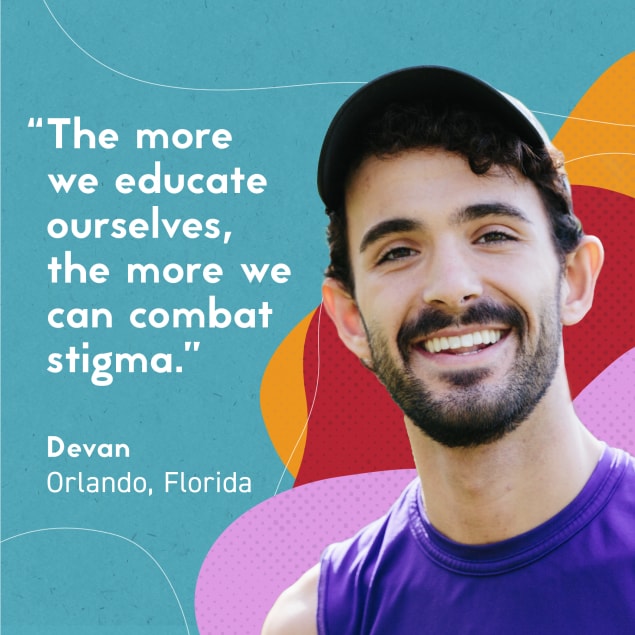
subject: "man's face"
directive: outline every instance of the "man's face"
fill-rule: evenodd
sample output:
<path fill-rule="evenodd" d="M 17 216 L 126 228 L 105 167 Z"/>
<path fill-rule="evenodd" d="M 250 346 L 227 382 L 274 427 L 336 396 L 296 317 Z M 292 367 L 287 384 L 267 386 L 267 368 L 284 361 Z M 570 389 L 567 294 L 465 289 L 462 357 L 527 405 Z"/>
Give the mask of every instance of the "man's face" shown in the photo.
<path fill-rule="evenodd" d="M 369 158 L 361 165 L 348 187 L 346 199 L 351 264 L 355 283 L 355 301 L 367 336 L 371 366 L 408 418 L 434 440 L 451 447 L 469 447 L 493 441 L 519 425 L 532 412 L 549 387 L 558 366 L 561 337 L 560 307 L 562 270 L 552 243 L 548 218 L 535 186 L 516 172 L 493 167 L 487 175 L 476 176 L 462 157 L 439 150 L 409 151 L 387 159 Z"/>

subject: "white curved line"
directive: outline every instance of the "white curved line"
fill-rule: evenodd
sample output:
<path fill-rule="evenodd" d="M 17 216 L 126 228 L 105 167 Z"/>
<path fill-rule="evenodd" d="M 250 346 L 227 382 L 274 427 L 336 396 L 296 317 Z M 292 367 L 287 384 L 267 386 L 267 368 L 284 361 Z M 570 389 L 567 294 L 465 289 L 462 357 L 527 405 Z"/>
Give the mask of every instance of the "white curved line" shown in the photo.
<path fill-rule="evenodd" d="M 316 380 L 313 398 L 305 423 L 285 465 L 274 493 L 274 496 L 278 494 L 282 481 L 288 470 L 289 465 L 307 429 L 317 397 L 320 375 L 320 329 L 323 304 L 321 302 L 318 311 L 317 340 L 317 371 Z"/>
<path fill-rule="evenodd" d="M 635 156 L 635 153 L 623 152 L 607 152 L 601 153 L 591 154 L 583 156 L 573 158 L 565 161 L 565 165 L 576 161 L 595 157 L 608 156 Z"/>
<path fill-rule="evenodd" d="M 76 42 L 64 28 L 55 15 L 49 6 L 46 0 L 42 1 L 57 26 L 72 44 L 90 59 L 100 66 L 111 72 L 127 79 L 151 86 L 176 90 L 207 92 L 236 92 L 259 91 L 311 87 L 318 86 L 343 85 L 359 85 L 364 84 L 367 82 L 349 81 L 318 82 L 257 87 L 229 88 L 204 88 L 180 86 L 165 84 L 154 82 L 129 75 L 110 66 L 100 60 L 91 54 Z"/>
<path fill-rule="evenodd" d="M 189 625 L 178 596 L 168 576 L 157 560 L 142 546 L 128 538 L 111 532 L 96 529 L 77 527 L 52 527 L 33 530 L 25 532 L 0 540 L 0 544 L 22 537 L 33 534 L 51 531 L 82 531 L 106 535 L 121 539 L 133 545 L 142 551 L 156 565 L 163 575 L 169 586 L 175 598 L 181 613 L 187 633 L 190 635 Z"/>
<path fill-rule="evenodd" d="M 345 85 L 364 85 L 367 81 L 341 81 L 319 82 L 253 87 L 221 88 L 206 88 L 179 86 L 154 82 L 130 75 L 111 67 L 94 56 L 76 42 L 64 28 L 49 6 L 46 0 L 42 0 L 43 4 L 58 27 L 71 43 L 86 56 L 100 66 L 124 78 L 148 85 L 176 90 L 181 90 L 205 92 L 234 92 L 259 91 L 311 87 L 318 86 Z M 588 119 L 540 111 L 532 110 L 533 113 L 538 114 L 586 122 L 629 127 L 635 127 L 635 124 L 629 124 Z"/>
<path fill-rule="evenodd" d="M 574 117 L 569 115 L 563 115 L 552 113 L 534 110 L 532 110 L 533 113 L 543 115 L 556 117 L 574 121 L 578 121 L 591 123 L 595 123 L 604 125 L 608 125 L 626 127 L 635 127 L 635 124 L 613 122 L 590 119 L 578 117 Z"/>

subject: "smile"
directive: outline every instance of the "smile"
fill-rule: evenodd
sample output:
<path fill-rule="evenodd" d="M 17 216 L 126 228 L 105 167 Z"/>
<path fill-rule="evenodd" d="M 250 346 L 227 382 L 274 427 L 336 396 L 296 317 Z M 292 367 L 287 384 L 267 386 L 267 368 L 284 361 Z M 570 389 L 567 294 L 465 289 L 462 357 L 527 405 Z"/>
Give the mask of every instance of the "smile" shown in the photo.
<path fill-rule="evenodd" d="M 428 353 L 438 353 L 450 351 L 454 354 L 469 353 L 476 352 L 487 346 L 497 343 L 504 334 L 504 331 L 497 329 L 483 329 L 472 333 L 443 337 L 432 337 L 424 340 L 421 344 Z"/>

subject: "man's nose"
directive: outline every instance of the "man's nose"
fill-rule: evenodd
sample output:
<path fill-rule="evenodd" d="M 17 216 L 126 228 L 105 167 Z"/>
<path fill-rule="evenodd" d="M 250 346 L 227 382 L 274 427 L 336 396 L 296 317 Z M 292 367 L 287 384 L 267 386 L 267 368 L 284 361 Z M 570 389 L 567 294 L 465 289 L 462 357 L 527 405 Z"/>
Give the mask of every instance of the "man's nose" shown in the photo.
<path fill-rule="evenodd" d="M 480 297 L 484 293 L 481 278 L 465 249 L 446 244 L 438 246 L 431 254 L 425 275 L 425 285 L 423 291 L 423 300 L 430 305 L 442 305 L 447 309 L 462 309 L 471 301 Z"/>

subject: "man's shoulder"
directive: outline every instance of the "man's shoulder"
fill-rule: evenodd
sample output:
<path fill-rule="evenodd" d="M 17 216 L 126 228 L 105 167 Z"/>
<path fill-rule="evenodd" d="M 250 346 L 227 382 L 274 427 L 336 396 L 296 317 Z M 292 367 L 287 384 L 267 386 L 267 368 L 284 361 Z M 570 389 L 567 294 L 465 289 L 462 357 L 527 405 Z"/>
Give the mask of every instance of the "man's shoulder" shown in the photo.
<path fill-rule="evenodd" d="M 309 570 L 295 583 L 281 594 L 269 613 L 263 626 L 262 635 L 317 635 L 317 619 L 318 587 L 320 571 L 319 564 Z"/>

